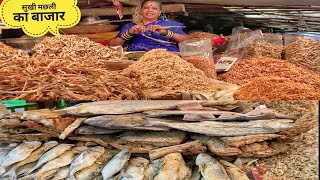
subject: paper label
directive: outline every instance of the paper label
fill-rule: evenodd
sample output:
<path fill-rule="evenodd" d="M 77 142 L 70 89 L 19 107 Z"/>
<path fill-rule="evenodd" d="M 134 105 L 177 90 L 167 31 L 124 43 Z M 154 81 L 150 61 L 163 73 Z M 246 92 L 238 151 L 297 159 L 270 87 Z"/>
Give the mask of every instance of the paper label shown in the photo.
<path fill-rule="evenodd" d="M 38 37 L 44 36 L 48 32 L 54 35 L 60 35 L 59 28 L 69 28 L 79 23 L 81 16 L 80 10 L 77 6 L 77 0 L 4 0 L 0 6 L 0 17 L 2 22 L 8 27 L 16 29 L 21 27 L 27 36 Z"/>

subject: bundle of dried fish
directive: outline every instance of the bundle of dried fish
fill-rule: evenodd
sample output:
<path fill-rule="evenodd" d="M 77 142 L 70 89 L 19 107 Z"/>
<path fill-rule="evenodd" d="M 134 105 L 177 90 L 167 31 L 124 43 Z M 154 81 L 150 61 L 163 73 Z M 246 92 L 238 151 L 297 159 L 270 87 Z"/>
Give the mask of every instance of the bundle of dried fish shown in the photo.
<path fill-rule="evenodd" d="M 255 42 L 257 43 L 252 43 L 247 45 L 244 49 L 242 58 L 244 59 L 253 58 L 259 58 L 263 57 L 268 58 L 281 59 L 282 53 L 285 47 L 278 45 L 265 42 Z"/>
<path fill-rule="evenodd" d="M 258 77 L 273 76 L 287 78 L 293 81 L 310 85 L 315 87 L 316 91 L 320 91 L 320 74 L 314 72 L 310 70 L 300 67 L 288 62 L 281 60 L 265 58 L 255 58 L 253 59 L 248 59 L 240 61 L 237 61 L 231 69 L 231 70 L 223 74 L 218 75 L 218 79 L 224 81 L 237 84 L 242 85 L 249 82 L 253 79 Z"/>
<path fill-rule="evenodd" d="M 34 57 L 67 58 L 82 58 L 87 59 L 91 61 L 95 61 L 96 65 L 100 64 L 103 65 L 107 61 L 121 61 L 122 57 L 121 53 L 120 53 L 115 50 L 101 44 L 91 41 L 87 38 L 80 37 L 76 35 L 61 35 L 63 36 L 48 37 L 44 38 L 41 42 L 36 44 L 32 50 L 35 52 Z"/>
<path fill-rule="evenodd" d="M 311 99 L 315 100 L 320 99 L 320 95 L 319 90 L 310 85 L 297 82 L 287 78 L 271 77 L 259 77 L 244 85 L 239 88 L 234 94 L 234 98 L 238 100 L 292 100 L 307 99 Z"/>
<path fill-rule="evenodd" d="M 285 57 L 288 61 L 293 63 L 307 68 L 315 71 L 320 72 L 320 41 L 318 40 L 312 40 L 305 38 L 299 38 L 299 39 L 291 43 L 289 43 L 285 50 Z"/>
<path fill-rule="evenodd" d="M 0 64 L 0 99 L 16 99 L 39 100 L 44 100 L 48 99 L 52 100 L 59 99 L 84 100 L 94 100 L 139 99 L 143 98 L 139 94 L 139 89 L 138 85 L 128 78 L 116 72 L 103 69 L 98 67 L 94 61 L 88 61 L 88 59 L 59 59 L 37 58 L 32 58 L 24 61 L 19 59 Z"/>
<path fill-rule="evenodd" d="M 12 48 L 13 47 L 8 46 L 1 42 L 0 43 L 0 64 L 11 61 L 11 59 L 23 59 L 21 60 L 28 59 L 29 57 L 29 56 L 25 51 Z"/>
<path fill-rule="evenodd" d="M 197 68 L 203 71 L 207 77 L 214 79 L 217 79 L 217 73 L 216 75 L 215 65 L 213 59 L 211 59 L 201 56 L 190 56 L 183 59 L 192 64 Z"/>
<path fill-rule="evenodd" d="M 220 89 L 220 87 L 210 81 L 210 78 L 206 77 L 204 73 L 200 70 L 196 68 L 191 64 L 183 60 L 177 55 L 173 53 L 167 51 L 163 49 L 157 49 L 149 51 L 145 54 L 135 63 L 124 70 L 124 73 L 138 82 L 145 93 L 152 92 L 181 92 L 185 91 L 200 92 L 214 93 Z"/>
<path fill-rule="evenodd" d="M 219 35 L 214 34 L 206 32 L 192 32 L 194 33 L 190 33 L 189 36 L 191 39 L 195 39 L 199 40 L 206 39 L 211 39 L 219 37 Z"/>

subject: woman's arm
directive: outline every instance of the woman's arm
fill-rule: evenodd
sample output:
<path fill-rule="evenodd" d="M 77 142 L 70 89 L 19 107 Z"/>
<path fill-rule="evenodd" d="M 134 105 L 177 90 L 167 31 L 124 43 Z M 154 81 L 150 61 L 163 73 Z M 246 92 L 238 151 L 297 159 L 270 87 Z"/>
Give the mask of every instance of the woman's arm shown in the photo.
<path fill-rule="evenodd" d="M 120 38 L 121 37 L 117 37 L 115 38 L 110 40 L 109 43 L 110 46 L 118 46 L 123 45 L 126 41 L 125 40 Z"/>
<path fill-rule="evenodd" d="M 109 43 L 110 46 L 116 46 L 123 45 L 126 41 L 130 39 L 136 34 L 142 33 L 146 31 L 146 29 L 143 25 L 137 24 L 128 29 L 124 31 L 121 32 L 124 32 L 120 35 L 119 35 L 115 38 L 110 40 Z"/>
<path fill-rule="evenodd" d="M 172 38 L 172 39 L 178 43 L 189 39 L 191 38 L 187 35 L 183 34 L 179 34 L 175 33 Z"/>

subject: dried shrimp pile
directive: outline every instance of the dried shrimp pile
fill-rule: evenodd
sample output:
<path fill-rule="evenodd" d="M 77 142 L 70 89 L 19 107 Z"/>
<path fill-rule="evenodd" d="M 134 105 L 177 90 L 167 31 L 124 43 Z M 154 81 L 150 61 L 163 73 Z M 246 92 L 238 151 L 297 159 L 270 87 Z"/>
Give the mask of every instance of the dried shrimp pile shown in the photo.
<path fill-rule="evenodd" d="M 32 50 L 35 52 L 34 56 L 37 57 L 63 58 L 83 58 L 92 60 L 96 62 L 99 67 L 103 67 L 104 61 L 121 61 L 122 57 L 121 53 L 117 52 L 117 51 L 98 43 L 91 41 L 87 38 L 80 37 L 76 35 L 61 35 L 63 36 L 47 37 L 41 42 L 36 44 Z"/>
<path fill-rule="evenodd" d="M 320 74 L 315 72 L 295 65 L 289 62 L 282 60 L 273 59 L 265 58 L 255 58 L 253 59 L 248 59 L 236 62 L 231 69 L 231 70 L 223 74 L 218 75 L 218 79 L 224 81 L 240 85 L 242 85 L 249 82 L 253 79 L 258 77 L 273 76 L 287 78 L 295 82 L 306 84 L 314 87 L 318 93 L 320 90 Z"/>
<path fill-rule="evenodd" d="M 75 59 L 61 59 L 39 58 L 21 59 L 13 59 L 5 64 L 0 64 L 0 99 L 16 99 L 39 100 L 56 100 L 60 99 L 73 100 L 119 100 L 126 99 L 130 100 L 135 99 L 140 99 L 138 86 L 136 85 L 128 78 L 115 72 L 95 67 L 94 63 L 89 63 L 85 60 L 79 58 Z"/>
<path fill-rule="evenodd" d="M 318 127 L 314 127 L 314 128 L 307 132 L 295 137 L 291 143 L 287 143 L 288 147 L 288 151 L 284 154 L 278 155 L 263 159 L 258 161 L 259 165 L 263 167 L 267 172 L 263 177 L 264 180 L 275 180 L 273 179 L 282 180 L 303 180 L 318 179 L 319 175 L 318 166 L 319 168 L 319 153 L 318 149 L 319 141 L 319 136 Z"/>
<path fill-rule="evenodd" d="M 196 68 L 191 64 L 185 61 L 175 54 L 167 51 L 163 49 L 156 49 L 150 51 L 145 54 L 134 64 L 125 69 L 124 73 L 129 76 L 138 81 L 140 85 L 144 92 L 179 92 L 183 91 L 200 92 L 207 92 L 214 93 L 221 88 L 211 82 L 210 78 L 206 77 L 204 73 L 200 70 Z"/>
<path fill-rule="evenodd" d="M 2 62 L 2 64 L 5 60 L 6 61 L 11 58 L 29 58 L 29 55 L 25 52 L 22 50 L 15 49 L 11 47 L 4 44 L 5 43 L 0 42 L 0 59 Z"/>
<path fill-rule="evenodd" d="M 266 57 L 267 58 L 281 59 L 282 53 L 284 48 L 283 47 L 283 46 L 273 44 L 265 42 L 255 42 L 257 43 L 252 43 L 247 45 L 244 49 L 243 54 L 243 59 L 252 58 Z"/>
<path fill-rule="evenodd" d="M 211 39 L 219 37 L 219 35 L 213 34 L 206 32 L 194 32 L 189 34 L 190 39 L 195 39 L 199 40 L 204 39 Z"/>
<path fill-rule="evenodd" d="M 202 56 L 190 56 L 183 59 L 192 64 L 197 68 L 203 71 L 207 77 L 215 79 L 217 79 L 217 73 L 216 75 L 215 65 L 213 60 Z"/>
<path fill-rule="evenodd" d="M 234 98 L 238 100 L 289 100 L 310 99 L 320 99 L 320 94 L 313 86 L 293 81 L 287 78 L 271 77 L 259 77 L 246 84 L 242 85 L 234 94 Z"/>
<path fill-rule="evenodd" d="M 312 40 L 305 38 L 299 38 L 299 39 L 291 43 L 289 43 L 285 50 L 285 57 L 288 61 L 298 65 L 301 66 L 311 69 L 315 71 L 320 72 L 320 41 L 318 40 Z"/>

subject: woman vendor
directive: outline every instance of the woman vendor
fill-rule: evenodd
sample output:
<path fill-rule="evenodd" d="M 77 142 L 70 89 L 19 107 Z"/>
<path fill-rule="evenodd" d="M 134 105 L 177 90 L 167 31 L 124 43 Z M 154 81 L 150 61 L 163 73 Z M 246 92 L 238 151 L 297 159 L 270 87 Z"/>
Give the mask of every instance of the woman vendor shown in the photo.
<path fill-rule="evenodd" d="M 128 51 L 148 51 L 153 49 L 160 48 L 166 49 L 169 51 L 179 51 L 177 44 L 178 43 L 190 38 L 183 30 L 185 26 L 181 23 L 173 21 L 158 20 L 161 13 L 161 2 L 154 0 L 145 0 L 141 5 L 141 9 L 140 13 L 143 18 L 142 22 L 136 23 L 130 23 L 123 26 L 116 38 L 110 40 L 109 45 L 114 46 L 122 45 L 126 43 L 128 44 Z"/>

